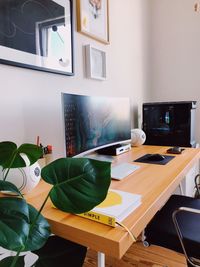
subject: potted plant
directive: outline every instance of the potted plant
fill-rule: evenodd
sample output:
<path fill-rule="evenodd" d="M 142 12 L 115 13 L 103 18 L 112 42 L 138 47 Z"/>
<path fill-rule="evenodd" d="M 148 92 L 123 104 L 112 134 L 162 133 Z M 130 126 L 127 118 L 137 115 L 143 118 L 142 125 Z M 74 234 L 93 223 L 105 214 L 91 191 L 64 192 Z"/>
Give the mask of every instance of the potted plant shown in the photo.
<path fill-rule="evenodd" d="M 63 211 L 73 213 L 81 213 L 90 210 L 105 199 L 110 183 L 110 163 L 84 158 L 64 158 L 58 159 L 43 168 L 41 174 L 42 179 L 53 186 L 48 193 L 44 202 L 39 210 L 28 204 L 21 193 L 15 185 L 6 180 L 10 169 L 24 167 L 25 163 L 21 154 L 27 155 L 31 165 L 40 158 L 42 154 L 41 148 L 32 144 L 23 144 L 18 147 L 14 142 L 0 142 L 0 164 L 5 172 L 4 179 L 0 181 L 0 191 L 7 191 L 12 192 L 15 196 L 9 196 L 2 194 L 0 198 L 0 246 L 6 249 L 16 252 L 16 255 L 7 257 L 0 261 L 0 267 L 24 267 L 24 257 L 23 252 L 32 251 L 38 255 L 38 259 L 32 266 L 36 267 L 45 266 L 51 267 L 55 266 L 55 262 L 59 262 L 58 258 L 66 261 L 66 266 L 75 267 L 81 266 L 85 256 L 86 249 L 80 245 L 59 238 L 55 236 L 50 236 L 51 232 L 50 227 L 47 221 L 41 213 L 49 196 L 54 206 Z M 55 248 L 60 248 L 57 252 Z M 70 260 L 70 264 L 67 264 L 68 260 Z M 76 262 L 79 257 L 79 263 Z"/>

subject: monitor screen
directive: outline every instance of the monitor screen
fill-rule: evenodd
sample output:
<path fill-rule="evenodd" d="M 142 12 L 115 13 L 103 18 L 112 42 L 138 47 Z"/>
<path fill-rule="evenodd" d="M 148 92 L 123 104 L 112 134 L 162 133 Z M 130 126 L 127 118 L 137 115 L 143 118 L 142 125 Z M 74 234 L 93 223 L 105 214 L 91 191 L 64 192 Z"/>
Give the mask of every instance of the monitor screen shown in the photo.
<path fill-rule="evenodd" d="M 195 145 L 194 128 L 196 101 L 178 101 L 176 102 L 159 102 L 143 103 L 143 129 L 146 135 L 146 140 L 145 144 L 150 145 L 177 146 L 184 146 L 188 147 Z"/>
<path fill-rule="evenodd" d="M 67 157 L 81 156 L 97 149 L 112 145 L 123 143 L 130 141 L 131 137 L 130 112 L 130 102 L 129 98 L 117 97 L 100 97 L 79 95 L 63 93 L 62 95 L 64 114 L 65 135 L 66 147 L 66 153 Z"/>

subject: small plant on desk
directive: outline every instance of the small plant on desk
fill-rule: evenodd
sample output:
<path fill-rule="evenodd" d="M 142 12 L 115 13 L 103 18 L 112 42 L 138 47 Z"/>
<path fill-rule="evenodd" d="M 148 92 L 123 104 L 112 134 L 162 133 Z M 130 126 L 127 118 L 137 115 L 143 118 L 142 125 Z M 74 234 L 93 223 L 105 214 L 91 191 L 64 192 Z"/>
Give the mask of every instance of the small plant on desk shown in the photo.
<path fill-rule="evenodd" d="M 48 193 L 44 202 L 39 210 L 28 204 L 21 193 L 15 185 L 5 180 L 11 168 L 21 168 L 26 166 L 21 154 L 26 154 L 32 164 L 38 160 L 42 153 L 41 148 L 32 144 L 23 144 L 17 148 L 17 144 L 10 142 L 0 142 L 0 162 L 5 174 L 3 180 L 0 181 L 0 191 L 8 192 L 14 194 L 10 197 L 3 193 L 0 198 L 0 246 L 6 249 L 16 252 L 16 256 L 11 256 L 4 258 L 0 261 L 0 267 L 25 267 L 24 256 L 22 252 L 31 251 L 38 256 L 37 260 L 30 266 L 35 267 L 49 266 L 47 267 L 63 266 L 64 261 L 66 266 L 77 267 L 82 265 L 86 252 L 86 248 L 82 246 L 55 236 L 50 236 L 51 232 L 49 224 L 41 213 L 49 197 L 55 207 L 63 211 L 71 213 L 82 213 L 90 210 L 105 199 L 111 181 L 110 174 L 110 163 L 84 158 L 64 158 L 58 159 L 43 168 L 41 174 L 43 180 L 53 186 Z"/>

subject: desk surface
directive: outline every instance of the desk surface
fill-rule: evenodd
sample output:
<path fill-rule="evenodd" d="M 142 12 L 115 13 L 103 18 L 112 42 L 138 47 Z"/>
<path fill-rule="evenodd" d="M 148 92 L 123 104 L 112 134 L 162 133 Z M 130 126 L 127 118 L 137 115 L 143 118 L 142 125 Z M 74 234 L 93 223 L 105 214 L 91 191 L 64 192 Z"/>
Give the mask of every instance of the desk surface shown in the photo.
<path fill-rule="evenodd" d="M 200 158 L 200 149 L 190 148 L 186 148 L 181 155 L 176 155 L 167 165 L 160 165 L 134 162 L 133 164 L 141 166 L 141 168 L 125 178 L 121 181 L 112 181 L 111 188 L 122 190 L 142 195 L 142 205 L 122 222 L 132 231 L 135 236 L 139 235 L 154 215 L 162 206 L 174 191 L 189 170 Z M 123 228 L 119 227 L 114 228 L 98 223 L 70 214 L 58 210 L 53 208 L 50 201 L 48 201 L 43 211 L 43 215 L 47 218 L 51 226 L 52 232 L 57 235 L 81 244 L 116 258 L 121 258 L 133 242 L 130 236 Z M 156 153 L 165 154 L 168 147 L 152 146 L 142 146 L 138 147 L 134 147 L 131 151 L 115 157 L 114 164 L 125 162 L 130 162 L 148 153 Z M 42 181 L 27 197 L 28 201 L 38 209 L 46 196 L 50 186 Z"/>

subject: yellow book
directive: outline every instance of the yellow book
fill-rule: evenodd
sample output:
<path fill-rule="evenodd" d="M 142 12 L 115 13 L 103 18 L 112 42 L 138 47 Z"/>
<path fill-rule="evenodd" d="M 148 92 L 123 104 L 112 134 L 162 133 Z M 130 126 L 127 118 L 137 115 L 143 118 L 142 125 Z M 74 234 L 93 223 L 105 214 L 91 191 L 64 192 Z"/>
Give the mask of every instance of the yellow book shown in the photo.
<path fill-rule="evenodd" d="M 109 190 L 106 199 L 101 203 L 90 211 L 84 213 L 78 214 L 76 214 L 80 216 L 86 218 L 114 227 L 116 226 L 116 222 L 121 222 L 131 213 L 141 204 L 141 195 L 129 193 L 124 191 L 116 190 Z"/>
<path fill-rule="evenodd" d="M 114 217 L 102 214 L 100 214 L 96 212 L 92 211 L 89 211 L 84 213 L 78 214 L 77 215 L 79 216 L 90 219 L 90 220 L 94 220 L 94 221 L 98 222 L 115 227 L 116 219 Z"/>

